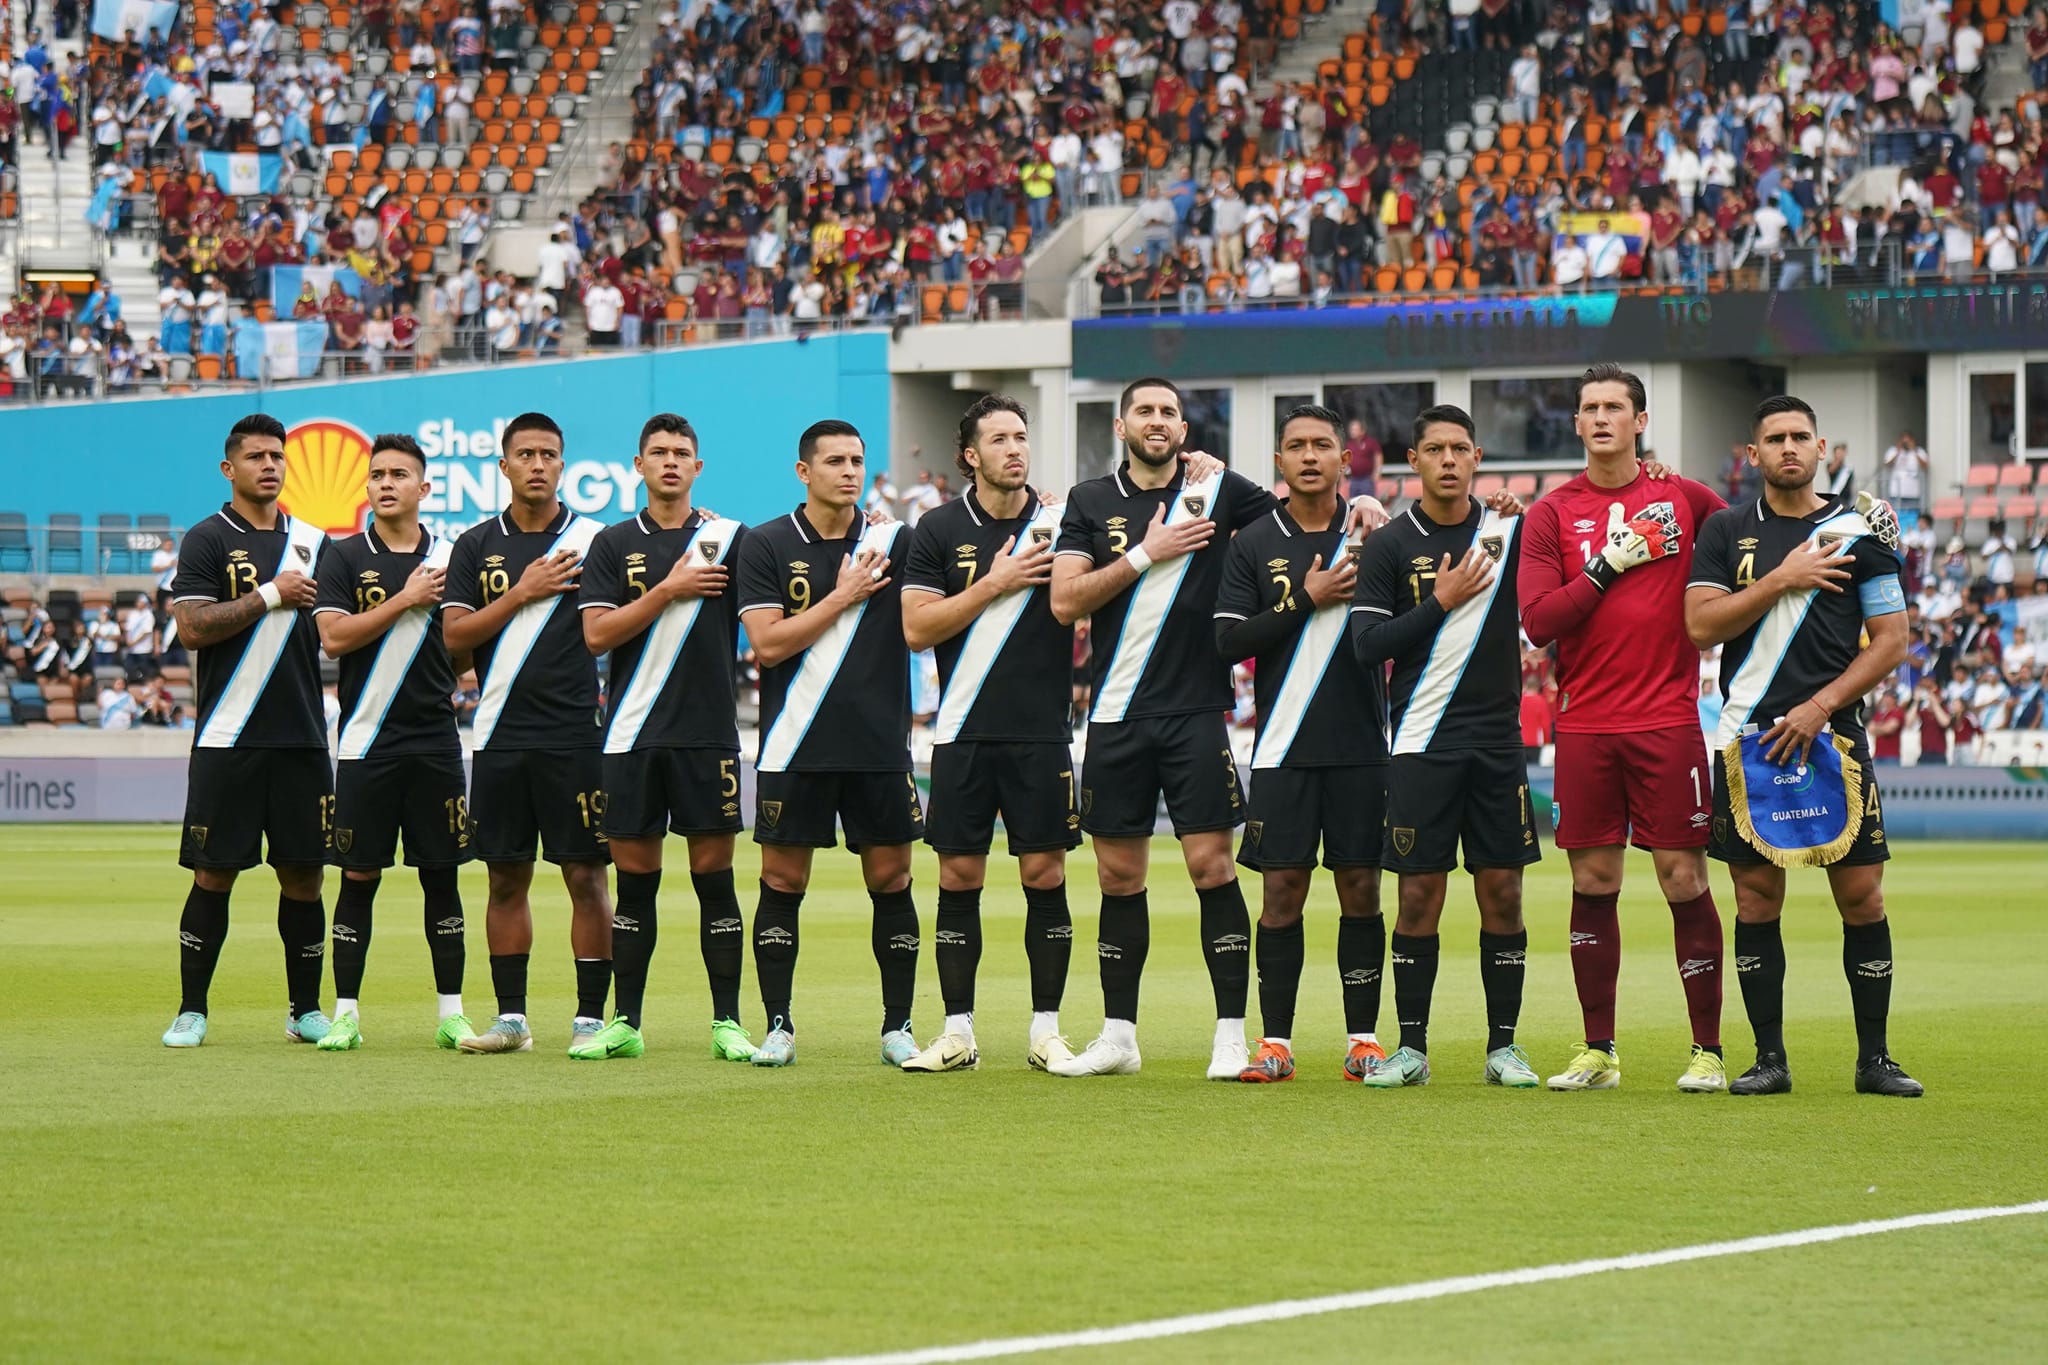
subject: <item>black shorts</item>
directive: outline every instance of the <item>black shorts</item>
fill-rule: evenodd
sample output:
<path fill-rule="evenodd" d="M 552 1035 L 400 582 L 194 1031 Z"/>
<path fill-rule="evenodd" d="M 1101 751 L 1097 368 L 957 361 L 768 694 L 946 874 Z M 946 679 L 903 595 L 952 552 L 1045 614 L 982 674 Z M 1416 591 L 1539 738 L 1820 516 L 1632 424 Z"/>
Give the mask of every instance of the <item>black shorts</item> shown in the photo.
<path fill-rule="evenodd" d="M 917 841 L 924 832 L 922 805 L 914 774 L 907 772 L 804 772 L 756 773 L 757 796 L 754 838 L 758 843 L 819 848 L 835 847 L 835 817 L 849 849 L 906 845 Z"/>
<path fill-rule="evenodd" d="M 455 867 L 471 860 L 474 824 L 470 816 L 460 753 L 377 756 L 340 762 L 335 773 L 336 804 L 329 862 L 348 870 L 380 870 L 394 865 L 402 829 L 406 866 L 426 868 Z"/>
<path fill-rule="evenodd" d="M 1061 741 L 1027 742 L 957 741 L 933 747 L 931 765 L 931 813 L 924 838 L 940 854 L 985 855 L 990 851 L 998 813 L 1004 823 L 1010 855 L 1072 849 L 1081 842 L 1071 749 Z"/>
<path fill-rule="evenodd" d="M 548 863 L 608 861 L 603 824 L 605 808 L 601 755 L 596 748 L 548 750 L 477 751 L 472 757 L 471 812 L 475 822 L 475 855 L 491 865 L 533 862 L 538 848 Z"/>
<path fill-rule="evenodd" d="M 1143 718 L 1113 723 L 1090 722 L 1079 802 L 1082 828 L 1091 835 L 1115 838 L 1151 837 L 1162 792 L 1175 836 L 1236 828 L 1245 818 L 1237 768 L 1221 713 L 1205 713 Z"/>
<path fill-rule="evenodd" d="M 1725 753 L 1715 750 L 1711 836 L 1707 852 L 1711 857 L 1734 866 L 1757 866 L 1769 861 L 1743 838 L 1735 824 L 1724 774 Z M 1889 860 L 1889 846 L 1883 823 L 1881 801 L 1873 765 L 1866 756 L 1858 759 L 1863 766 L 1864 812 L 1858 835 L 1845 854 L 1829 866 L 1854 866 L 1879 864 Z"/>
<path fill-rule="evenodd" d="M 240 871 L 266 861 L 275 867 L 325 864 L 334 809 L 332 766 L 325 749 L 196 749 L 191 752 L 180 861 L 183 867 Z"/>
<path fill-rule="evenodd" d="M 605 797 L 604 832 L 609 839 L 659 838 L 665 831 L 685 836 L 735 834 L 742 830 L 738 753 L 703 749 L 652 748 L 602 756 Z"/>
<path fill-rule="evenodd" d="M 1324 868 L 1379 867 L 1382 858 L 1388 771 L 1383 763 L 1367 766 L 1283 767 L 1257 770 L 1251 775 L 1249 813 L 1237 861 L 1253 870 L 1315 867 L 1319 846 Z"/>
<path fill-rule="evenodd" d="M 1524 758 L 1519 745 L 1511 748 L 1462 750 L 1393 756 L 1387 770 L 1386 826 L 1382 866 L 1391 871 L 1419 874 L 1447 872 L 1456 868 L 1461 841 L 1466 871 L 1527 866 L 1540 860 Z"/>

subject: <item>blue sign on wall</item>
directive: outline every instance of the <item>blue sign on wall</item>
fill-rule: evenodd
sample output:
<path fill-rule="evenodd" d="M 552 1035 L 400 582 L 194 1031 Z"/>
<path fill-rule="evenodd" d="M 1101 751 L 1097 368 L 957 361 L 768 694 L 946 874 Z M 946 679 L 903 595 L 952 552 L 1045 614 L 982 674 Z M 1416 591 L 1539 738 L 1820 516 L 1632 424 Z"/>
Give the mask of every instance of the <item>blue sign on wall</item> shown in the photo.
<path fill-rule="evenodd" d="M 287 509 L 339 531 L 361 525 L 369 438 L 384 431 L 412 434 L 425 449 L 434 490 L 422 513 L 437 532 L 457 531 L 501 510 L 505 489 L 497 468 L 497 438 L 510 418 L 530 409 L 546 412 L 564 428 L 566 468 L 560 496 L 573 510 L 608 521 L 620 520 L 641 506 L 639 480 L 632 467 L 640 426 L 655 411 L 681 412 L 699 432 L 705 467 L 695 501 L 750 524 L 768 520 L 802 501 L 793 469 L 798 434 L 814 420 L 838 416 L 859 426 L 878 465 L 887 461 L 890 434 L 887 338 L 853 335 L 293 386 L 255 392 L 28 408 L 0 413 L 0 445 L 11 457 L 0 507 L 41 523 L 52 513 L 164 513 L 186 526 L 217 508 L 229 494 L 217 467 L 227 428 L 256 409 L 275 415 L 289 429 Z"/>

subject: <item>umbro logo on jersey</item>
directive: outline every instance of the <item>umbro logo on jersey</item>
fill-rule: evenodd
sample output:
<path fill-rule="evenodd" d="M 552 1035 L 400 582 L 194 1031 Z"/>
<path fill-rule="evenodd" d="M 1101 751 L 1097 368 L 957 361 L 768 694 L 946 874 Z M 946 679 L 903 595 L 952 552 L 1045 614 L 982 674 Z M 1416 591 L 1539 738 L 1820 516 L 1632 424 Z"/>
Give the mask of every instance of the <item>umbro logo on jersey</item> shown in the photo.
<path fill-rule="evenodd" d="M 230 561 L 244 561 L 248 559 L 248 551 L 240 549 L 234 549 L 229 552 L 229 557 Z"/>
<path fill-rule="evenodd" d="M 1379 970 L 1375 968 L 1357 968 L 1344 973 L 1342 977 L 1343 984 L 1361 986 L 1368 985 L 1379 978 L 1380 974 Z"/>
<path fill-rule="evenodd" d="M 736 917 L 725 917 L 711 921 L 708 931 L 713 934 L 730 934 L 742 932 L 742 921 Z"/>
<path fill-rule="evenodd" d="M 1232 933 L 1219 936 L 1211 941 L 1211 947 L 1217 952 L 1249 952 L 1249 941 L 1247 935 Z"/>
<path fill-rule="evenodd" d="M 1738 973 L 1745 973 L 1759 969 L 1762 964 L 1762 957 L 1753 955 L 1744 955 L 1735 957 L 1735 965 Z"/>
<path fill-rule="evenodd" d="M 1888 960 L 1873 960 L 1856 963 L 1856 975 L 1877 980 L 1891 976 L 1892 961 Z"/>
<path fill-rule="evenodd" d="M 700 540 L 696 543 L 701 558 L 707 564 L 715 562 L 722 546 L 722 540 Z"/>
<path fill-rule="evenodd" d="M 635 552 L 627 555 L 625 561 L 628 566 L 640 565 L 646 562 L 647 556 L 643 553 Z"/>
<path fill-rule="evenodd" d="M 362 572 L 359 576 L 359 581 L 364 584 L 373 584 L 380 581 L 380 576 L 378 571 L 371 569 Z"/>
<path fill-rule="evenodd" d="M 1584 534 L 1593 532 L 1598 529 L 1594 520 L 1582 518 L 1574 522 L 1573 527 L 1574 532 Z"/>
<path fill-rule="evenodd" d="M 964 559 L 974 559 L 977 555 L 977 547 L 971 544 L 956 545 L 956 554 Z"/>
<path fill-rule="evenodd" d="M 908 933 L 900 933 L 892 936 L 889 942 L 891 951 L 903 951 L 916 952 L 920 945 L 919 935 Z"/>
<path fill-rule="evenodd" d="M 966 934 L 956 930 L 943 929 L 935 931 L 935 941 L 938 946 L 965 946 L 969 940 Z"/>
<path fill-rule="evenodd" d="M 461 935 L 465 929 L 465 919 L 460 916 L 450 916 L 437 921 L 435 927 L 437 934 L 442 935 Z"/>
<path fill-rule="evenodd" d="M 1682 980 L 1716 971 L 1716 963 L 1711 959 L 1687 959 L 1680 966 Z"/>
<path fill-rule="evenodd" d="M 793 945 L 796 939 L 792 932 L 779 926 L 772 926 L 757 931 L 756 940 L 757 946 L 776 945 Z"/>
<path fill-rule="evenodd" d="M 335 941 L 339 943 L 355 943 L 359 941 L 358 934 L 353 926 L 340 923 L 335 923 L 332 927 L 332 934 Z"/>
<path fill-rule="evenodd" d="M 637 932 L 640 927 L 636 918 L 614 914 L 613 919 L 613 929 L 621 929 L 631 932 Z"/>
<path fill-rule="evenodd" d="M 1588 946 L 1596 946 L 1600 941 L 1596 933 L 1580 931 L 1572 931 L 1569 937 L 1569 943 L 1571 947 Z"/>
<path fill-rule="evenodd" d="M 1736 548 L 1743 551 L 1751 551 L 1758 548 L 1759 542 L 1757 538 L 1748 537 L 1738 540 Z"/>
<path fill-rule="evenodd" d="M 1048 941 L 1061 940 L 1071 940 L 1073 936 L 1073 929 L 1071 924 L 1051 926 L 1045 932 L 1045 937 Z"/>
<path fill-rule="evenodd" d="M 196 951 L 204 950 L 204 939 L 198 935 L 188 931 L 180 931 L 180 939 L 183 947 Z"/>
<path fill-rule="evenodd" d="M 1123 951 L 1120 946 L 1115 945 L 1104 942 L 1098 942 L 1097 951 L 1099 959 L 1119 961 L 1123 959 Z"/>
<path fill-rule="evenodd" d="M 1435 562 L 1427 556 L 1416 556 L 1411 561 L 1411 567 L 1420 568 L 1434 568 Z"/>
<path fill-rule="evenodd" d="M 487 555 L 484 560 L 485 567 L 502 567 L 505 563 L 505 557 L 501 555 Z"/>
<path fill-rule="evenodd" d="M 790 561 L 788 567 L 795 573 L 807 573 L 810 567 L 807 561 L 797 560 L 795 561 Z"/>
<path fill-rule="evenodd" d="M 1276 557 L 1267 562 L 1267 569 L 1277 572 L 1286 570 L 1289 566 L 1289 561 L 1284 557 Z"/>

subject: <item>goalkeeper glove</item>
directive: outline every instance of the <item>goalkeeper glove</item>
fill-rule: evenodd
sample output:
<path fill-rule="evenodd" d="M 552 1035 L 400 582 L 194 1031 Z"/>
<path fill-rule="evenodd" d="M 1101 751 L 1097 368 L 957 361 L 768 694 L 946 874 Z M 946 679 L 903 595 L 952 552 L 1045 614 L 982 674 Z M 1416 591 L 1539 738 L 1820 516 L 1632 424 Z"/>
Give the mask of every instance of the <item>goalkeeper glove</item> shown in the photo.
<path fill-rule="evenodd" d="M 1587 563 L 1585 571 L 1603 592 L 1626 570 L 1663 558 L 1676 552 L 1682 539 L 1682 532 L 1671 503 L 1660 502 L 1646 506 L 1633 516 L 1625 518 L 1622 503 L 1610 503 L 1605 546 Z"/>
<path fill-rule="evenodd" d="M 1863 518 L 1879 541 L 1895 554 L 1899 551 L 1901 540 L 1900 524 L 1891 505 L 1865 489 L 1857 493 L 1855 504 L 1857 513 Z"/>

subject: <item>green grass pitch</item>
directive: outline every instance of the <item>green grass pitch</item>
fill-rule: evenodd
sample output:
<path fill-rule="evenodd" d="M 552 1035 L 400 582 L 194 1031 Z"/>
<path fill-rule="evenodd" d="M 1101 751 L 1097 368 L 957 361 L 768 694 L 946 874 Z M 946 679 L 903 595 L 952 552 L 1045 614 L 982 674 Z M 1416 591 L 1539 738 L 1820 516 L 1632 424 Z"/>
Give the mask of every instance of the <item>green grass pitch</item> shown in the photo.
<path fill-rule="evenodd" d="M 205 1048 L 172 1054 L 156 1042 L 176 1006 L 178 873 L 171 828 L 0 827 L 0 1360 L 758 1360 L 927 1346 L 1103 1325 L 1282 1299 L 2048 1195 L 2048 1108 L 2037 1048 L 2048 1003 L 2048 940 L 2039 845 L 1902 845 L 1887 877 L 1898 959 L 1892 1045 L 1930 1094 L 1917 1104 L 1851 1094 L 1853 1043 L 1835 919 L 1819 874 L 1798 875 L 1787 920 L 1793 1096 L 1748 1102 L 1676 1094 L 1687 1038 L 1666 913 L 1638 856 L 1626 895 L 1620 1093 L 1563 1096 L 1483 1088 L 1475 918 L 1461 877 L 1448 912 L 1427 1090 L 1372 1094 L 1342 1082 L 1332 892 L 1320 883 L 1312 905 L 1295 1082 L 1271 1088 L 1204 1083 L 1212 1004 L 1196 945 L 1194 900 L 1170 843 L 1157 848 L 1140 1077 L 1065 1083 L 1025 1069 L 1022 904 L 1010 863 L 993 861 L 978 1019 L 984 1070 L 936 1078 L 892 1074 L 876 1060 L 878 997 L 865 898 L 844 852 L 820 856 L 797 981 L 801 1064 L 779 1074 L 707 1059 L 704 985 L 686 876 L 671 875 L 642 1061 L 577 1065 L 563 1055 L 573 992 L 560 883 L 538 882 L 532 1055 L 475 1058 L 438 1052 L 416 884 L 395 875 L 383 893 L 364 997 L 365 1049 L 335 1056 L 284 1043 L 273 887 L 253 873 L 238 896 Z M 1054 1356 L 1074 1360 L 2036 1360 L 2048 1323 L 2040 1282 L 2048 1219 L 2021 1217 Z M 1532 870 L 1525 1043 L 1543 1075 L 1566 1062 L 1578 1024 L 1566 953 L 1564 859 Z M 1099 1024 L 1091 863 L 1072 865 L 1077 948 L 1063 1021 L 1078 1046 Z M 471 1014 L 490 1014 L 479 870 L 469 870 Z M 1731 975 L 1726 1014 L 1730 1061 L 1746 1066 L 1751 1043 Z M 919 1033 L 940 1023 L 929 952 L 920 977 Z M 936 869 L 921 857 L 916 884 L 928 936 Z M 745 844 L 739 878 L 751 918 L 753 848 Z M 760 1026 L 749 963 L 747 1025 Z"/>

